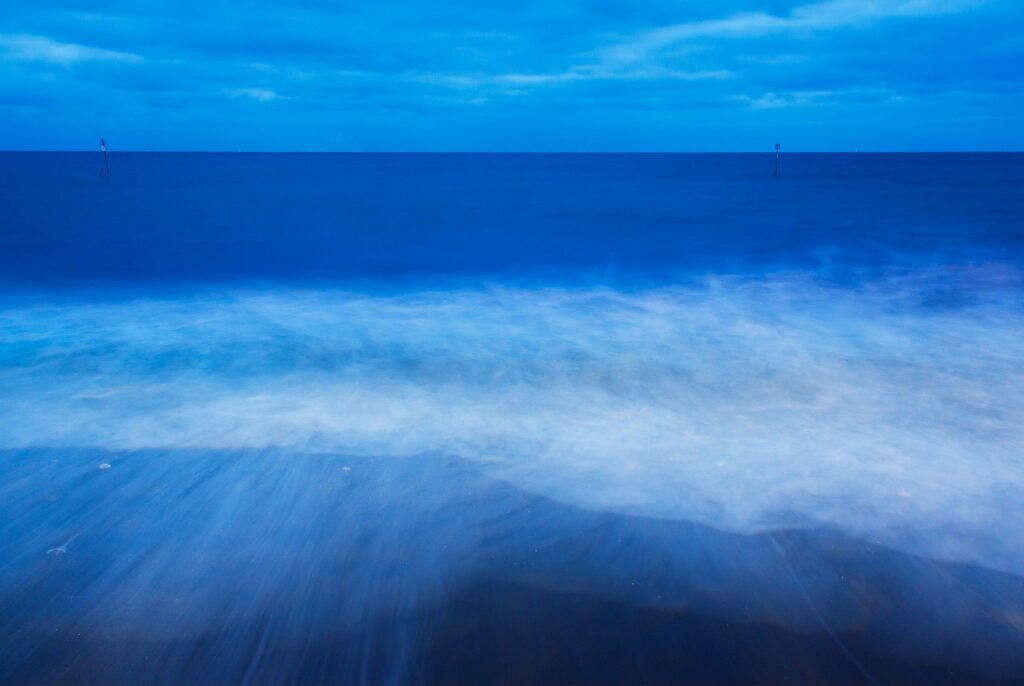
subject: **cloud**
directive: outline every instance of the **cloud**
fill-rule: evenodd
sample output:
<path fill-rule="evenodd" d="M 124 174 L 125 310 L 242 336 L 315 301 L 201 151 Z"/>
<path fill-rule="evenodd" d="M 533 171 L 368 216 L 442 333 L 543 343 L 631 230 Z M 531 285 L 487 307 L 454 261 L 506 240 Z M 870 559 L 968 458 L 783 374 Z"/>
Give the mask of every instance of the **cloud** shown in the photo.
<path fill-rule="evenodd" d="M 229 96 L 235 98 L 246 98 L 262 102 L 267 102 L 280 99 L 281 95 L 270 89 L 249 87 L 247 88 L 230 88 L 223 91 Z"/>
<path fill-rule="evenodd" d="M 638 61 L 659 50 L 700 38 L 746 38 L 791 31 L 811 31 L 855 26 L 897 17 L 910 17 L 957 11 L 978 3 L 967 0 L 827 0 L 822 2 L 798 6 L 786 15 L 774 15 L 763 12 L 740 13 L 724 18 L 688 22 L 665 26 L 643 32 L 632 39 L 601 50 L 599 54 L 608 62 L 625 62 Z"/>
<path fill-rule="evenodd" d="M 730 79 L 735 75 L 732 71 L 722 69 L 689 71 L 656 67 L 621 70 L 615 70 L 599 66 L 587 65 L 572 68 L 563 71 L 543 72 L 513 72 L 494 74 L 460 74 L 434 73 L 416 74 L 411 78 L 418 82 L 462 88 L 470 88 L 488 85 L 520 87 L 538 86 L 581 81 L 622 80 L 644 80 L 671 79 L 687 81 Z"/>
<path fill-rule="evenodd" d="M 62 131 L 61 145 L 77 145 L 79 123 L 100 116 L 138 130 L 140 148 L 177 140 L 178 121 L 169 114 L 188 112 L 205 147 L 263 147 L 268 128 L 292 131 L 289 147 L 393 146 L 399 131 L 404 145 L 486 149 L 546 146 L 561 149 L 644 149 L 675 145 L 732 149 L 749 145 L 742 137 L 773 121 L 785 122 L 807 146 L 843 147 L 833 122 L 813 120 L 811 109 L 830 106 L 832 116 L 872 116 L 872 134 L 898 147 L 929 118 L 929 140 L 940 146 L 967 127 L 996 148 L 1019 148 L 1019 127 L 1011 126 L 1022 84 L 1018 69 L 1024 47 L 1013 31 L 1024 18 L 1024 3 L 1014 0 L 720 0 L 579 3 L 568 0 L 528 0 L 514 12 L 502 6 L 443 0 L 421 9 L 396 0 L 348 7 L 319 3 L 295 5 L 197 2 L 116 4 L 99 12 L 84 12 L 74 0 L 45 3 L 11 0 L 0 2 L 0 91 L 48 101 L 47 121 L 28 119 L 7 131 L 8 147 L 56 146 L 51 132 Z M 251 103 L 249 127 L 224 128 L 243 103 Z M 774 118 L 774 108 L 805 111 L 802 120 Z M 899 129 L 900 117 L 918 117 L 914 128 Z M 343 114 L 350 119 L 342 129 L 331 123 Z M 722 111 L 722 118 L 707 118 L 706 109 Z M 609 113 L 624 125 L 610 129 Z M 960 119 L 939 116 L 952 108 Z"/>
<path fill-rule="evenodd" d="M 756 109 L 775 109 L 787 107 L 818 105 L 843 104 L 857 102 L 875 102 L 901 99 L 888 91 L 877 89 L 851 89 L 845 90 L 796 91 L 784 92 L 767 92 L 755 97 L 745 96 L 739 96 L 739 99 L 750 107 Z"/>
<path fill-rule="evenodd" d="M 732 77 L 733 73 L 727 70 L 705 70 L 689 71 L 660 68 L 638 69 L 623 71 L 616 71 L 590 66 L 574 68 L 564 72 L 546 73 L 511 73 L 495 76 L 496 82 L 512 85 L 534 85 L 584 80 L 620 79 L 625 80 L 671 79 L 686 80 L 709 80 L 726 79 Z"/>
<path fill-rule="evenodd" d="M 90 61 L 132 63 L 141 62 L 143 58 L 137 54 L 117 51 L 71 43 L 59 42 L 45 36 L 20 34 L 14 35 L 0 34 L 0 47 L 7 58 L 22 61 L 36 61 L 64 65 Z"/>

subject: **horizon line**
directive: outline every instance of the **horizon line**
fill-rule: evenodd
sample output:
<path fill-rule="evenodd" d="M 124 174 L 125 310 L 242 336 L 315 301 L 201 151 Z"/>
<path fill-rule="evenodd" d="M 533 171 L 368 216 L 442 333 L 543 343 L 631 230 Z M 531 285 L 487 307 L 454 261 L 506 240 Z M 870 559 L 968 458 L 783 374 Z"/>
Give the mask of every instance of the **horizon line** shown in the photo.
<path fill-rule="evenodd" d="M 326 150 L 250 149 L 242 150 L 220 149 L 112 149 L 108 146 L 108 153 L 153 154 L 291 154 L 326 155 L 335 154 L 370 155 L 376 154 L 385 155 L 407 154 L 412 155 L 641 155 L 712 155 L 775 154 L 775 148 L 739 150 Z M 810 154 L 969 154 L 1024 154 L 1024 149 L 988 149 L 966 150 L 962 149 L 904 150 L 899 149 L 839 150 L 788 150 L 783 146 L 780 153 L 793 155 Z M 62 149 L 32 148 L 0 149 L 0 154 L 29 153 L 101 153 L 101 149 L 97 148 L 66 148 Z"/>

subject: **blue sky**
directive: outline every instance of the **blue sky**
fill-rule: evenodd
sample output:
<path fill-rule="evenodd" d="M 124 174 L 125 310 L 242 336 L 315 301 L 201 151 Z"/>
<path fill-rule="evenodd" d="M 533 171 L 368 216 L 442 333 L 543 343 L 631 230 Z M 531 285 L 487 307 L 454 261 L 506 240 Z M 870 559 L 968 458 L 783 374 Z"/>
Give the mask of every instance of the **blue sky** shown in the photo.
<path fill-rule="evenodd" d="M 332 2 L 326 0 L 225 2 L 221 0 L 113 0 L 102 4 L 70 0 L 0 0 L 0 149 L 93 149 L 103 135 L 114 149 L 317 150 L 760 150 L 780 140 L 790 150 L 1024 150 L 1024 3 L 1020 0 L 646 0 L 520 0 L 514 3 L 479 0 Z"/>

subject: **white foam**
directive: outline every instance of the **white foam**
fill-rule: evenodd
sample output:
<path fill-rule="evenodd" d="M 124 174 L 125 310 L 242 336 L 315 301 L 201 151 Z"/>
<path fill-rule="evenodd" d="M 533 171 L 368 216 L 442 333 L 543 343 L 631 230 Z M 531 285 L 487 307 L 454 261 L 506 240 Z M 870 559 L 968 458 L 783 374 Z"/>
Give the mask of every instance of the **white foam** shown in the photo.
<path fill-rule="evenodd" d="M 922 293 L 943 280 L 919 275 L 843 289 L 820 285 L 808 276 L 790 275 L 758 280 L 719 279 L 692 286 L 625 291 L 602 288 L 463 288 L 384 295 L 326 290 L 215 292 L 132 300 L 7 302 L 0 327 L 1 448 L 85 445 L 111 449 L 274 446 L 380 455 L 406 455 L 440 451 L 469 459 L 524 487 L 571 503 L 696 521 L 743 533 L 776 527 L 828 525 L 903 550 L 1024 573 L 1024 318 L 1017 289 L 987 289 L 958 307 L 927 307 Z"/>

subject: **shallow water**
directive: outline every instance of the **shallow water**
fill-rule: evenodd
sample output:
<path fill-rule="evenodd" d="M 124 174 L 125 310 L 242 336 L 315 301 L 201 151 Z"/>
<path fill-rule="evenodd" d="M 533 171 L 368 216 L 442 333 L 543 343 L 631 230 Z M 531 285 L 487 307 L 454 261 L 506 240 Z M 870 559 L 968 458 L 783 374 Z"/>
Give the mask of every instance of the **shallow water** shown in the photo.
<path fill-rule="evenodd" d="M 616 681 L 648 676 L 651 682 L 782 680 L 973 682 L 1020 675 L 1024 583 L 1019 576 L 910 556 L 824 529 L 739 535 L 680 521 L 626 516 L 567 506 L 485 477 L 464 461 L 440 455 L 376 458 L 274 451 L 109 451 L 49 449 L 5 454 L 3 597 L 4 679 L 11 683 L 73 681 L 92 683 L 310 683 L 503 682 L 506 670 L 543 682 Z M 711 652 L 717 668 L 675 671 Z"/>

